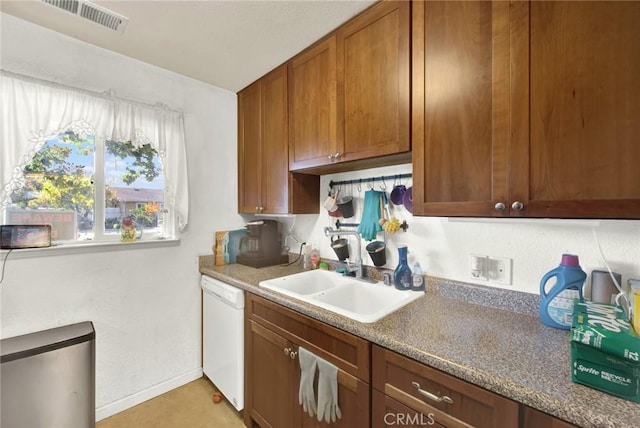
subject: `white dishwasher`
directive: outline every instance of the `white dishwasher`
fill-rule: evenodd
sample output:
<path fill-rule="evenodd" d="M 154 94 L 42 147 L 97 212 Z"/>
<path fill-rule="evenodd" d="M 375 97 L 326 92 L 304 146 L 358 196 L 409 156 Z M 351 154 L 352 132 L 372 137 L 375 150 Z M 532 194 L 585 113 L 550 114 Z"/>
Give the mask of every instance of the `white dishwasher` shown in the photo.
<path fill-rule="evenodd" d="M 244 357 L 244 292 L 240 289 L 210 277 L 203 275 L 201 279 L 201 286 L 203 290 L 203 370 L 206 375 L 238 411 L 243 409 Z"/>

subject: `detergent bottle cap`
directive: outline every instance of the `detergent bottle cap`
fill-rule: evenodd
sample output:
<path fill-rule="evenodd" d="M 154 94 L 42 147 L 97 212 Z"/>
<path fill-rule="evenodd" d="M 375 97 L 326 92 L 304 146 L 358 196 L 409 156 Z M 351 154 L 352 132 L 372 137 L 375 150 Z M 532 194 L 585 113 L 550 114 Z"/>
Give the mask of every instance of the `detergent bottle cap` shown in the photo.
<path fill-rule="evenodd" d="M 579 263 L 579 259 L 577 255 L 569 254 L 562 254 L 561 266 L 574 267 L 580 267 Z"/>

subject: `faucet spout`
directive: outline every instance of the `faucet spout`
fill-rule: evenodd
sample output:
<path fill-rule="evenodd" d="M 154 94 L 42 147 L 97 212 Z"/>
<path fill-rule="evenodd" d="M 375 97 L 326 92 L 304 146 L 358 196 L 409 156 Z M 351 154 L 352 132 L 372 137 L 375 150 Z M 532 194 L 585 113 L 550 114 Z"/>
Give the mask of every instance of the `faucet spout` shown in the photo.
<path fill-rule="evenodd" d="M 325 236 L 329 237 L 330 236 L 341 235 L 354 236 L 357 240 L 355 260 L 350 257 L 349 258 L 354 266 L 349 271 L 355 271 L 356 279 L 361 280 L 363 279 L 363 268 L 361 252 L 361 239 L 360 235 L 357 231 L 339 230 L 333 229 L 329 227 L 325 227 L 324 230 Z"/>

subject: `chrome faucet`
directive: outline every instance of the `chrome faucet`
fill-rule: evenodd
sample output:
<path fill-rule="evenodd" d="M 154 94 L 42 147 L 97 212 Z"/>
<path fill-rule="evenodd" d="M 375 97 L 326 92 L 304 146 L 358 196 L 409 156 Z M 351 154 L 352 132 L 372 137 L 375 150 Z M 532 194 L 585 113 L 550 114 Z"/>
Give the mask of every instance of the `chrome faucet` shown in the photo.
<path fill-rule="evenodd" d="M 347 268 L 349 272 L 355 272 L 355 277 L 359 280 L 363 280 L 363 267 L 361 255 L 361 238 L 359 233 L 355 231 L 336 230 L 329 227 L 325 227 L 324 232 L 327 237 L 338 235 L 349 235 L 357 237 L 356 256 L 354 261 L 350 256 L 349 258 L 353 266 L 350 266 L 347 262 Z"/>

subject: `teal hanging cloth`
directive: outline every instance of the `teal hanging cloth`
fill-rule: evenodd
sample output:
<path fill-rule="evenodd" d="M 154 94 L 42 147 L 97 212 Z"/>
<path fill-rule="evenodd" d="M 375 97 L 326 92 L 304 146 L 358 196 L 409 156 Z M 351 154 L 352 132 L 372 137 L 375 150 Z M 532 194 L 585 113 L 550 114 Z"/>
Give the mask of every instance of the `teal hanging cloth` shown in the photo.
<path fill-rule="evenodd" d="M 377 233 L 383 230 L 380 224 L 381 213 L 380 209 L 381 193 L 372 189 L 365 192 L 363 212 L 358 231 L 365 240 L 370 241 L 375 240 Z"/>

